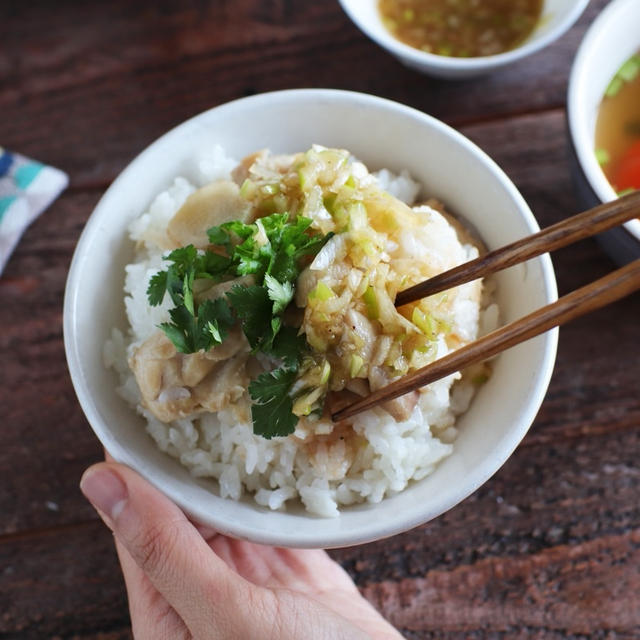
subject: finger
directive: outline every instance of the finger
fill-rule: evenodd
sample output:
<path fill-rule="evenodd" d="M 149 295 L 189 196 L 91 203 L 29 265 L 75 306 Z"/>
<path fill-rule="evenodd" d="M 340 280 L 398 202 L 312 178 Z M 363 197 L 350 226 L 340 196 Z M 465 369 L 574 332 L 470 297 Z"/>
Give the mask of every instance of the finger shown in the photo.
<path fill-rule="evenodd" d="M 126 585 L 133 634 L 136 640 L 177 640 L 181 638 L 187 638 L 191 636 L 184 622 L 163 596 L 155 588 L 149 579 L 139 567 L 123 545 L 116 539 L 115 544 Z"/>
<path fill-rule="evenodd" d="M 211 633 L 212 627 L 221 633 L 216 637 L 232 637 L 233 626 L 243 615 L 239 608 L 250 597 L 249 584 L 234 573 L 213 553 L 195 528 L 174 504 L 133 471 L 122 465 L 111 463 L 101 463 L 86 470 L 81 482 L 81 489 L 113 531 L 116 537 L 154 586 L 183 619 L 195 635 Z"/>

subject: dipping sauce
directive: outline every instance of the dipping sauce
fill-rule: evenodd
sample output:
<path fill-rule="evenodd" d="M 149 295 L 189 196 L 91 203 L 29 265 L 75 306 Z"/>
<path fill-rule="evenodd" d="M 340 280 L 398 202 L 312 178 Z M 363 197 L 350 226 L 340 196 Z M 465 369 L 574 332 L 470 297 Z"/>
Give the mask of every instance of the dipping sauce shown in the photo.
<path fill-rule="evenodd" d="M 640 188 L 640 52 L 625 62 L 618 71 L 607 88 L 599 109 L 595 133 L 596 156 L 609 182 L 619 195 Z"/>
<path fill-rule="evenodd" d="M 541 15 L 543 0 L 379 0 L 379 10 L 385 25 L 397 39 L 415 48 L 439 55 L 457 57 L 471 57 L 495 55 L 515 48 L 530 35 L 538 23 Z"/>

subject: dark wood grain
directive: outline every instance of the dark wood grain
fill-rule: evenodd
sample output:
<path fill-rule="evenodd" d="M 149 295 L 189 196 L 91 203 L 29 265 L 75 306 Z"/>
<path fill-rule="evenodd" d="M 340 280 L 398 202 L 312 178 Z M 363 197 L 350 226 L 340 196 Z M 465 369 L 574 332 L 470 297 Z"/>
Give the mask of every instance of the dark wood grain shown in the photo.
<path fill-rule="evenodd" d="M 398 100 L 459 126 L 469 123 L 564 107 L 569 67 L 584 28 L 607 0 L 593 0 L 579 22 L 553 46 L 490 77 L 458 82 L 435 80 L 405 68 L 365 37 L 346 19 L 337 2 L 291 2 L 272 0 L 263 4 L 250 0 L 233 3 L 156 3 L 153 7 L 133 6 L 123 0 L 113 3 L 20 3 L 2 22 L 5 57 L 0 55 L 0 106 L 10 117 L 0 119 L 0 139 L 4 146 L 35 155 L 70 172 L 73 186 L 106 185 L 134 155 L 166 130 L 194 114 L 237 97 L 265 91 L 298 87 L 325 86 L 366 92 Z M 46 38 L 39 27 L 46 23 Z"/>
<path fill-rule="evenodd" d="M 631 638 L 640 632 L 640 614 L 627 595 L 640 587 L 640 572 L 626 569 L 640 564 L 640 529 L 621 536 L 604 536 L 595 541 L 564 547 L 560 545 L 540 553 L 511 558 L 486 559 L 471 566 L 460 566 L 452 571 L 430 571 L 423 577 L 398 583 L 379 582 L 363 591 L 399 629 L 444 634 L 448 632 L 502 633 L 506 637 L 531 637 L 540 633 L 592 637 L 599 633 L 619 633 Z"/>
<path fill-rule="evenodd" d="M 75 244 L 83 225 L 98 197 L 98 193 L 63 195 L 28 231 L 0 280 L 0 324 L 3 328 L 0 338 L 1 361 L 0 376 L 0 410 L 2 416 L 0 434 L 0 475 L 3 479 L 0 494 L 0 533 L 12 533 L 34 527 L 46 527 L 94 516 L 81 497 L 77 486 L 83 469 L 100 454 L 100 449 L 90 431 L 75 397 L 66 366 L 62 336 L 62 302 L 66 276 Z"/>
<path fill-rule="evenodd" d="M 6 537 L 0 545 L 0 638 L 20 638 L 38 640 L 45 638 L 94 638 L 102 640 L 119 640 L 130 637 L 126 596 L 111 535 L 102 523 L 94 522 L 89 524 L 58 528 L 17 538 Z"/>
<path fill-rule="evenodd" d="M 626 535 L 635 529 L 640 508 L 634 497 L 640 486 L 640 475 L 634 461 L 640 439 L 635 429 L 620 432 L 615 439 L 602 435 L 580 440 L 571 439 L 556 443 L 535 444 L 531 434 L 497 474 L 464 502 L 430 523 L 410 532 L 368 545 L 333 552 L 365 587 L 378 581 L 399 582 L 406 578 L 421 577 L 432 571 L 446 571 L 492 558 L 519 557 L 559 546 L 567 548 L 603 537 Z"/>
<path fill-rule="evenodd" d="M 435 80 L 406 69 L 365 37 L 346 19 L 337 2 L 236 0 L 139 3 L 32 0 L 0 3 L 0 144 L 69 171 L 72 187 L 29 228 L 0 279 L 0 639 L 130 639 L 126 596 L 110 535 L 77 489 L 82 470 L 103 455 L 74 397 L 65 362 L 62 335 L 62 304 L 65 279 L 77 238 L 103 190 L 137 153 L 166 130 L 198 112 L 244 95 L 292 87 L 327 86 L 366 92 L 402 101 L 453 124 L 492 156 L 520 189 L 543 227 L 580 211 L 570 175 L 564 107 L 570 62 L 586 28 L 608 0 L 592 0 L 584 15 L 565 37 L 539 53 L 489 77 L 460 82 Z M 502 469 L 470 498 L 429 524 L 385 541 L 330 552 L 352 575 L 366 596 L 410 638 L 576 638 L 635 638 L 640 636 L 639 559 L 640 531 L 640 359 L 638 355 L 639 295 L 580 319 L 561 330 L 558 358 L 548 395 L 527 437 Z M 561 294 L 611 272 L 613 265 L 594 240 L 586 240 L 553 255 Z"/>

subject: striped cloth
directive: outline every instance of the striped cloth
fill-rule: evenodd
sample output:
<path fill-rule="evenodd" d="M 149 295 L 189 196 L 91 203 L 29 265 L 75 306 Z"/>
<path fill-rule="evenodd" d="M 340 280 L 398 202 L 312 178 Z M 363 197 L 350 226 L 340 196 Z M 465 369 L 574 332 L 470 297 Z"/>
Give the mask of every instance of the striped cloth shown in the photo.
<path fill-rule="evenodd" d="M 11 153 L 0 147 L 0 275 L 12 252 L 28 225 L 40 215 L 66 187 L 68 183 L 68 176 L 60 170 L 47 166 L 15 153 Z"/>

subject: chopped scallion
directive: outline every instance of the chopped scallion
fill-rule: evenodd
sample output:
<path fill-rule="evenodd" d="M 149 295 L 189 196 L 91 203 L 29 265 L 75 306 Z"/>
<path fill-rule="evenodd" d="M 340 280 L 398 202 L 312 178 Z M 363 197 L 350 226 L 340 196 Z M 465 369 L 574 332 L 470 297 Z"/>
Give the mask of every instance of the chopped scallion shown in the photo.
<path fill-rule="evenodd" d="M 362 357 L 356 354 L 352 354 L 351 358 L 350 367 L 350 377 L 353 378 L 357 377 L 358 374 L 362 368 L 364 361 Z"/>
<path fill-rule="evenodd" d="M 377 296 L 375 291 L 372 286 L 368 286 L 363 295 L 363 299 L 365 303 L 368 317 L 371 319 L 378 319 L 379 315 L 379 306 Z"/>
<path fill-rule="evenodd" d="M 640 72 L 640 56 L 634 55 L 622 65 L 616 75 L 626 82 L 631 82 Z"/>
<path fill-rule="evenodd" d="M 622 88 L 624 84 L 624 80 L 620 77 L 616 75 L 611 81 L 608 86 L 605 92 L 605 97 L 613 97 L 617 95 Z"/>
<path fill-rule="evenodd" d="M 320 281 L 315 288 L 309 294 L 309 299 L 317 299 L 322 302 L 330 299 L 336 296 L 334 292 L 328 285 L 321 281 Z"/>

